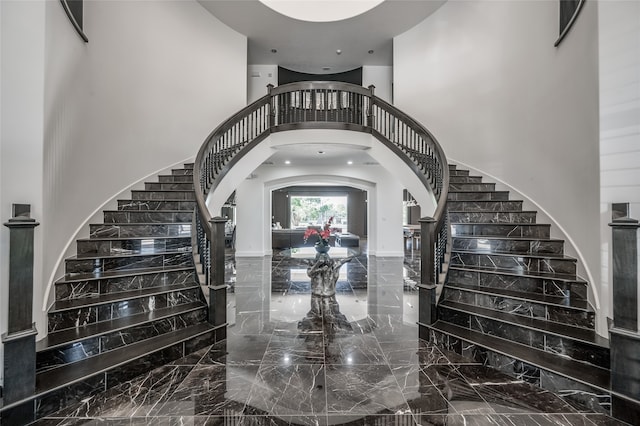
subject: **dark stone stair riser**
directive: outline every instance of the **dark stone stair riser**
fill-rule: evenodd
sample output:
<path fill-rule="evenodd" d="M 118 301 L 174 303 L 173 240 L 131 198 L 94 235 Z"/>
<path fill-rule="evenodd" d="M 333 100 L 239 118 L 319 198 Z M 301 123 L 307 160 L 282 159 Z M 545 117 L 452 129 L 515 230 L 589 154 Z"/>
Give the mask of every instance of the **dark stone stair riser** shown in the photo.
<path fill-rule="evenodd" d="M 553 255 L 562 255 L 564 251 L 564 242 L 561 240 L 546 240 L 526 239 L 520 240 L 505 238 L 492 238 L 468 236 L 456 237 L 452 237 L 452 250 L 473 251 L 477 250 L 516 254 L 531 254 L 542 255 L 546 254 Z"/>
<path fill-rule="evenodd" d="M 522 211 L 523 202 L 520 200 L 511 200 L 499 201 L 501 200 L 487 201 L 479 200 L 477 201 L 449 201 L 448 206 L 449 210 L 458 211 L 502 211 L 500 212 L 509 211 Z"/>
<path fill-rule="evenodd" d="M 180 176 L 184 175 L 193 176 L 193 169 L 173 169 L 172 171 L 172 175 L 176 175 Z"/>
<path fill-rule="evenodd" d="M 56 300 L 69 300 L 87 297 L 97 296 L 104 294 L 172 285 L 178 285 L 180 284 L 189 285 L 196 282 L 195 272 L 191 269 L 186 270 L 168 271 L 161 271 L 154 273 L 105 278 L 90 280 L 63 282 L 56 283 L 55 294 Z"/>
<path fill-rule="evenodd" d="M 482 183 L 482 177 L 480 176 L 468 176 L 470 175 L 462 176 L 450 175 L 450 184 L 453 183 Z"/>
<path fill-rule="evenodd" d="M 527 293 L 535 293 L 553 296 L 575 297 L 586 298 L 586 283 L 579 281 L 550 279 L 539 277 L 526 277 L 515 275 L 510 275 L 473 270 L 462 270 L 454 268 L 450 268 L 448 274 L 448 282 L 480 286 L 484 286 L 497 289 L 505 289 Z"/>
<path fill-rule="evenodd" d="M 118 210 L 129 211 L 144 211 L 167 210 L 194 211 L 195 205 L 195 201 L 189 200 L 118 200 Z"/>
<path fill-rule="evenodd" d="M 152 191 L 175 190 L 193 191 L 194 187 L 193 182 L 145 182 L 145 190 Z"/>
<path fill-rule="evenodd" d="M 183 183 L 193 183 L 193 176 L 191 175 L 161 175 L 159 176 L 158 177 L 158 181 L 162 183 L 182 182 Z"/>
<path fill-rule="evenodd" d="M 133 200 L 195 200 L 195 193 L 192 191 L 156 191 L 136 190 L 132 190 L 131 195 Z"/>
<path fill-rule="evenodd" d="M 516 299 L 498 295 L 478 293 L 452 288 L 444 287 L 443 300 L 457 302 L 527 317 L 540 319 L 583 328 L 594 329 L 595 325 L 595 316 L 593 312 L 554 305 L 550 305 L 535 301 Z"/>
<path fill-rule="evenodd" d="M 124 271 L 137 269 L 167 267 L 187 267 L 193 265 L 193 256 L 191 252 L 187 251 L 179 253 L 172 253 L 141 255 L 115 257 L 66 259 L 66 273 L 92 273 L 112 271 Z"/>
<path fill-rule="evenodd" d="M 577 381 L 558 375 L 546 370 L 471 342 L 463 340 L 455 336 L 442 333 L 431 329 L 421 328 L 422 339 L 433 341 L 439 348 L 456 353 L 483 365 L 496 369 L 510 376 L 555 393 L 561 394 L 563 398 L 575 408 L 582 411 L 610 414 L 611 398 L 609 393 Z"/>
<path fill-rule="evenodd" d="M 155 223 L 191 223 L 193 218 L 193 211 L 171 211 L 167 212 L 161 211 L 124 211 L 106 211 L 104 214 L 104 224 L 115 223 L 142 223 L 146 224 Z"/>
<path fill-rule="evenodd" d="M 167 237 L 178 236 L 191 237 L 191 224 L 174 223 L 156 224 L 140 224 L 133 223 L 129 224 L 90 224 L 90 238 L 117 238 L 140 237 Z"/>
<path fill-rule="evenodd" d="M 500 191 L 481 191 L 459 192 L 455 192 L 450 190 L 448 197 L 448 201 L 504 201 L 509 200 L 509 193 Z"/>
<path fill-rule="evenodd" d="M 501 236 L 513 238 L 535 238 L 548 239 L 550 236 L 550 226 L 542 224 L 521 225 L 519 224 L 458 224 L 454 223 L 451 225 L 452 231 L 452 236 Z"/>
<path fill-rule="evenodd" d="M 151 311 L 167 307 L 176 306 L 182 304 L 201 301 L 200 288 L 191 288 L 183 290 L 147 296 L 121 301 L 110 302 L 98 305 L 81 307 L 55 312 L 48 313 L 48 326 L 49 332 L 81 327 L 98 322 L 106 321 Z"/>
<path fill-rule="evenodd" d="M 477 191 L 483 192 L 490 191 L 495 191 L 495 183 L 466 182 L 450 182 L 449 187 L 449 191 L 466 191 L 464 192 Z"/>
<path fill-rule="evenodd" d="M 469 176 L 469 170 L 459 169 L 461 170 L 455 169 L 457 170 L 450 170 L 450 176 Z"/>
<path fill-rule="evenodd" d="M 466 267 L 475 267 L 496 268 L 522 272 L 526 273 L 528 272 L 533 273 L 538 272 L 562 274 L 572 275 L 576 274 L 576 259 L 558 259 L 520 255 L 484 254 L 451 252 L 451 256 L 450 265 Z"/>
<path fill-rule="evenodd" d="M 449 216 L 450 223 L 529 223 L 533 224 L 536 223 L 536 212 L 467 212 L 451 211 L 450 209 Z"/>
<path fill-rule="evenodd" d="M 499 321 L 449 309 L 442 307 L 438 307 L 438 319 L 475 331 L 522 344 L 541 350 L 604 368 L 608 368 L 610 363 L 609 358 L 609 349 L 564 337 L 556 336 L 541 331 Z"/>
<path fill-rule="evenodd" d="M 78 257 L 87 256 L 107 256 L 112 255 L 135 254 L 171 251 L 191 251 L 191 237 L 169 238 L 138 239 L 134 238 L 130 239 L 109 240 L 97 241 L 85 240 L 77 242 L 77 253 Z"/>
<path fill-rule="evenodd" d="M 104 334 L 99 336 L 92 336 L 82 340 L 48 350 L 37 352 L 37 373 L 75 362 L 124 346 L 169 332 L 179 330 L 195 324 L 207 321 L 207 308 L 203 307 L 202 309 L 186 312 L 179 315 L 144 323 L 122 330 Z"/>

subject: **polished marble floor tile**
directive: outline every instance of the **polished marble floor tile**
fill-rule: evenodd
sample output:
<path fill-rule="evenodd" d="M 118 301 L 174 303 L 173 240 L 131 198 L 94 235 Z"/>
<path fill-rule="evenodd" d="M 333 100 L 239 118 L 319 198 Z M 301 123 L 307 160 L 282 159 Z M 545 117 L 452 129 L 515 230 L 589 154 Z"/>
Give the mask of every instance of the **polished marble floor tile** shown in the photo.
<path fill-rule="evenodd" d="M 337 257 L 355 256 L 341 268 L 335 297 L 312 297 L 307 268 L 314 253 L 307 250 L 286 250 L 264 258 L 228 258 L 226 268 L 228 292 L 228 328 L 227 339 L 86 400 L 39 421 L 37 425 L 257 425 L 365 425 L 380 426 L 523 425 L 559 425 L 612 426 L 618 423 L 607 416 L 579 411 L 559 396 L 486 367 L 470 359 L 419 340 L 417 323 L 419 257 L 417 252 L 407 252 L 406 258 L 379 258 L 346 249 L 330 254 Z"/>

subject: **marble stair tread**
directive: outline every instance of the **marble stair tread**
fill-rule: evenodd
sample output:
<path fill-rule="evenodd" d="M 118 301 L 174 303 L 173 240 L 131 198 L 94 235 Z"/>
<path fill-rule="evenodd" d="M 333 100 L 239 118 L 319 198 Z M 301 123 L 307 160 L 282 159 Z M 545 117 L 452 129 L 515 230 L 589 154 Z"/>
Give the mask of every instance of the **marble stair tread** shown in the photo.
<path fill-rule="evenodd" d="M 608 370 L 546 352 L 518 343 L 464 328 L 453 324 L 439 321 L 428 327 L 436 331 L 447 334 L 515 359 L 520 360 L 537 367 L 572 379 L 577 381 L 606 391 L 610 391 L 610 374 Z"/>
<path fill-rule="evenodd" d="M 51 313 L 74 309 L 81 307 L 85 308 L 91 306 L 95 306 L 103 304 L 129 300 L 131 299 L 163 294 L 182 290 L 186 290 L 200 287 L 200 284 L 194 281 L 190 283 L 175 284 L 151 287 L 140 289 L 100 294 L 99 296 L 92 295 L 81 298 L 65 300 L 57 300 L 49 311 Z"/>
<path fill-rule="evenodd" d="M 170 235 L 166 236 L 160 235 L 138 236 L 122 237 L 97 237 L 83 238 L 76 240 L 82 242 L 90 242 L 113 241 L 117 241 L 140 240 L 152 240 L 156 239 L 169 240 L 176 240 L 188 238 L 192 238 L 190 232 L 189 234 L 179 235 Z"/>
<path fill-rule="evenodd" d="M 137 359 L 194 337 L 204 334 L 216 328 L 208 323 L 201 323 L 180 330 L 171 332 L 113 350 L 66 366 L 48 370 L 36 375 L 36 395 L 40 395 L 79 381 L 94 375 L 99 374 Z"/>
<path fill-rule="evenodd" d="M 202 308 L 206 305 L 200 302 L 193 302 L 155 310 L 134 315 L 119 318 L 107 321 L 103 321 L 89 324 L 82 327 L 67 329 L 51 332 L 43 339 L 36 343 L 36 351 L 39 352 L 82 340 L 88 337 L 114 332 L 157 320 L 174 316 Z"/>
<path fill-rule="evenodd" d="M 480 266 L 474 265 L 467 266 L 455 265 L 450 265 L 450 270 L 471 271 L 476 271 L 493 274 L 504 275 L 527 278 L 539 278 L 557 281 L 565 281 L 576 282 L 586 284 L 586 281 L 575 275 L 571 274 L 566 274 L 538 271 L 517 271 L 510 269 Z"/>
<path fill-rule="evenodd" d="M 134 212 L 134 214 L 152 213 L 155 214 L 184 214 L 186 210 L 132 210 L 124 212 L 129 213 Z M 103 210 L 103 213 L 121 214 L 124 210 Z M 138 222 L 105 222 L 104 225 L 111 224 L 136 223 Z M 164 223 L 168 223 L 166 222 L 143 222 L 149 224 Z M 178 222 L 178 221 L 171 222 L 172 223 L 191 223 L 191 221 Z"/>
<path fill-rule="evenodd" d="M 596 333 L 595 330 L 558 323 L 530 317 L 523 316 L 462 303 L 444 300 L 438 305 L 460 312 L 464 312 L 476 316 L 483 317 L 542 332 L 562 337 L 567 337 L 573 340 L 605 348 L 609 348 L 609 341 Z"/>
<path fill-rule="evenodd" d="M 532 241 L 551 242 L 564 243 L 564 240 L 560 239 L 552 238 L 526 237 L 495 236 L 473 235 L 453 235 L 452 238 L 478 239 L 478 238 L 490 240 L 501 240 L 499 239 L 507 240 L 528 241 Z"/>
<path fill-rule="evenodd" d="M 148 274 L 154 274 L 168 272 L 175 272 L 193 270 L 193 267 L 184 267 L 168 266 L 166 267 L 143 268 L 137 269 L 119 270 L 102 272 L 84 273 L 69 273 L 65 275 L 65 277 L 57 281 L 56 284 L 61 283 L 66 283 L 114 278 L 130 277 L 132 276 Z"/>
<path fill-rule="evenodd" d="M 131 254 L 127 253 L 98 255 L 97 254 L 83 255 L 78 255 L 69 257 L 64 260 L 75 260 L 84 261 L 94 259 L 106 259 L 117 258 L 138 257 L 152 255 L 182 254 L 193 251 L 190 245 L 184 249 L 174 250 L 161 250 L 148 253 L 135 253 Z"/>
<path fill-rule="evenodd" d="M 593 311 L 587 300 L 574 297 L 567 297 L 548 295 L 537 293 L 524 292 L 507 289 L 501 289 L 492 287 L 471 285 L 462 283 L 448 282 L 444 288 L 457 289 L 494 296 L 503 296 L 508 298 L 542 303 L 546 305 L 553 305 L 564 308 L 571 308 L 591 312 Z"/>
<path fill-rule="evenodd" d="M 494 251 L 482 249 L 476 250 L 471 250 L 453 249 L 452 253 L 479 255 L 506 256 L 504 257 L 515 256 L 526 258 L 545 259 L 559 260 L 563 260 L 577 262 L 576 258 L 562 254 L 551 254 L 553 253 L 545 254 L 532 253 L 530 254 L 515 254 L 510 252 Z"/>

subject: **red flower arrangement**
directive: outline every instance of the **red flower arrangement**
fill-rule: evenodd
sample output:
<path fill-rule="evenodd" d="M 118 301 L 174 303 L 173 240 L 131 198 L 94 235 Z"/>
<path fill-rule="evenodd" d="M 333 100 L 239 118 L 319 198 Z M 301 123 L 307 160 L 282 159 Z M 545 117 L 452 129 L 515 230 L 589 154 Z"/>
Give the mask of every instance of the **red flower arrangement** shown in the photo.
<path fill-rule="evenodd" d="M 311 227 L 308 227 L 303 237 L 303 241 L 306 243 L 309 238 L 313 235 L 318 235 L 318 240 L 317 244 L 327 245 L 329 244 L 330 230 L 331 225 L 334 218 L 332 215 L 326 223 L 321 231 Z"/>

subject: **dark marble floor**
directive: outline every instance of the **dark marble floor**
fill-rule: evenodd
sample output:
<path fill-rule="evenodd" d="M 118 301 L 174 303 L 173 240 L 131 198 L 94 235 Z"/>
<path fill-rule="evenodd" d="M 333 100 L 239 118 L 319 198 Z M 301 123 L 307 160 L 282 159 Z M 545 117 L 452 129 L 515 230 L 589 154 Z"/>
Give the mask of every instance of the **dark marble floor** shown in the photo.
<path fill-rule="evenodd" d="M 453 353 L 446 353 L 417 338 L 417 318 L 416 259 L 409 250 L 405 259 L 368 257 L 351 249 L 332 248 L 332 257 L 357 256 L 342 267 L 335 297 L 312 298 L 306 268 L 314 253 L 303 249 L 283 252 L 267 258 L 230 258 L 228 264 L 228 339 L 92 398 L 37 422 L 42 425 L 288 425 L 595 425 L 613 425 L 618 424 L 606 416 L 578 411 L 558 396 L 464 359 Z"/>

